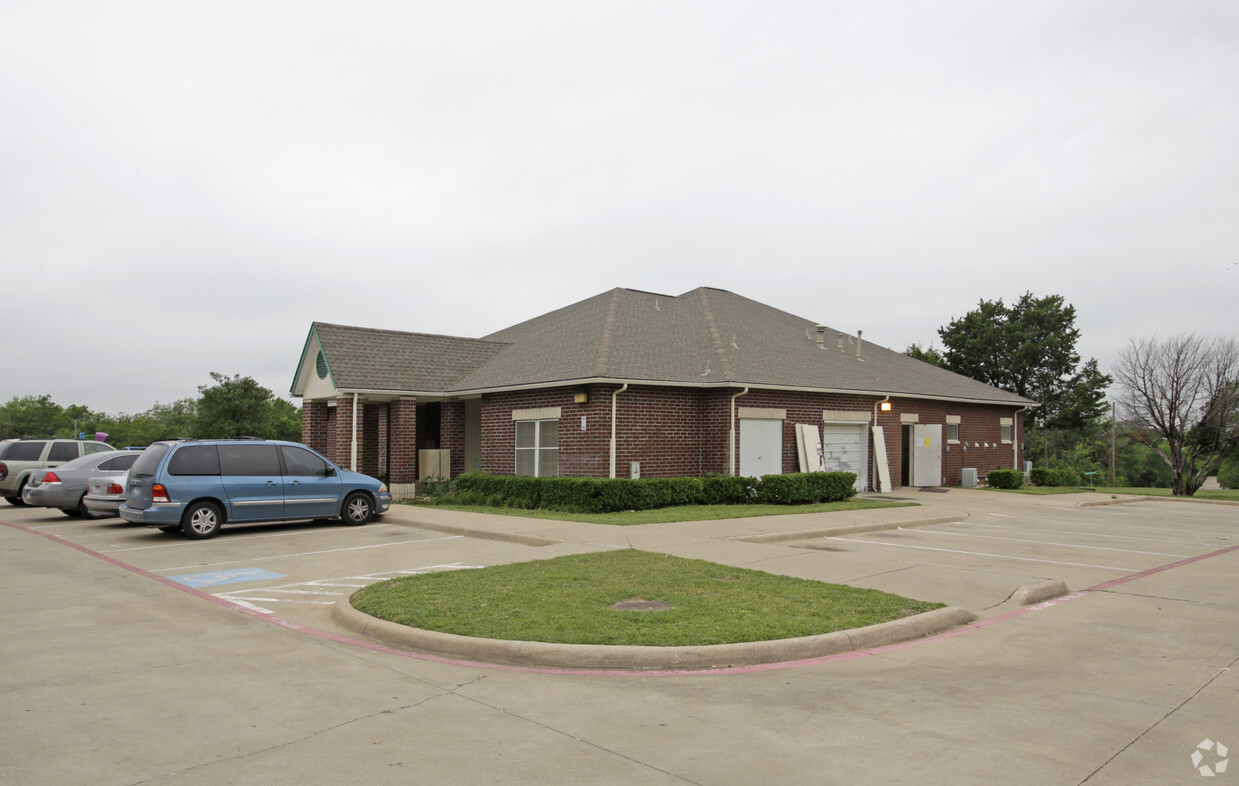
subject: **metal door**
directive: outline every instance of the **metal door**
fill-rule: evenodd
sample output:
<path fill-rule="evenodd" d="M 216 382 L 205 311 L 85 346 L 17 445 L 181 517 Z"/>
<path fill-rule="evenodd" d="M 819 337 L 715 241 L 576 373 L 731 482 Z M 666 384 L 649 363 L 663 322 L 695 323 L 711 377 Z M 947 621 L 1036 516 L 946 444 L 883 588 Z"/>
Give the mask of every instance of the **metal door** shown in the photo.
<path fill-rule="evenodd" d="M 910 453 L 911 461 L 910 485 L 918 487 L 940 486 L 942 482 L 942 425 L 918 425 L 912 425 L 912 443 Z"/>
<path fill-rule="evenodd" d="M 740 475 L 748 477 L 758 477 L 770 474 L 782 474 L 782 440 L 783 420 L 747 419 L 740 419 Z"/>

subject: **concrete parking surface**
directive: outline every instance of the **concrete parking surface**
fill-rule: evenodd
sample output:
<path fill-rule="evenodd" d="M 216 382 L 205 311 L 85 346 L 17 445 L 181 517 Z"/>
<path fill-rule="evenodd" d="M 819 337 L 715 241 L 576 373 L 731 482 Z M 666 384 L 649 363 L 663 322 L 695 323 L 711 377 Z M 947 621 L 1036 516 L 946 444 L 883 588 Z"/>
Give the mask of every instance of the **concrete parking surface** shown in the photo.
<path fill-rule="evenodd" d="M 1121 502 L 1096 494 L 1031 497 L 967 490 L 938 493 L 902 491 L 921 507 L 622 528 L 400 507 L 366 527 L 300 524 L 228 529 L 211 541 L 190 541 L 110 520 L 80 521 L 41 509 L 0 508 L 4 634 L 0 644 L 0 783 L 702 783 L 1189 783 L 1239 778 L 1230 750 L 1239 751 L 1239 506 L 1167 500 Z M 410 572 L 453 570 L 628 546 L 779 573 L 880 589 L 966 608 L 979 616 L 975 623 L 942 635 L 879 650 L 713 673 L 588 673 L 490 666 L 376 647 L 335 624 L 330 608 L 361 585 Z M 1019 589 L 1061 579 L 1070 593 L 1030 607 L 1010 597 Z"/>

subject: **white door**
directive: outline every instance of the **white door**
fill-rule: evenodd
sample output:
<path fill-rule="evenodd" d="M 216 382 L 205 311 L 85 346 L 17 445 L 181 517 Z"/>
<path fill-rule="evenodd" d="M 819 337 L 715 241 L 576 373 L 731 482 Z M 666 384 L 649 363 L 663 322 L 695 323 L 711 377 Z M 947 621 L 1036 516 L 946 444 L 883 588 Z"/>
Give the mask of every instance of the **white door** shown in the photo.
<path fill-rule="evenodd" d="M 942 425 L 938 425 L 913 425 L 912 430 L 912 437 L 910 485 L 918 487 L 942 486 Z"/>
<path fill-rule="evenodd" d="M 740 475 L 748 477 L 758 477 L 771 474 L 782 474 L 782 442 L 783 420 L 750 419 L 740 419 Z"/>
<path fill-rule="evenodd" d="M 823 425 L 822 444 L 823 467 L 825 471 L 853 472 L 857 475 L 855 487 L 859 491 L 865 491 L 868 472 L 868 465 L 866 449 L 866 424 L 828 424 Z"/>

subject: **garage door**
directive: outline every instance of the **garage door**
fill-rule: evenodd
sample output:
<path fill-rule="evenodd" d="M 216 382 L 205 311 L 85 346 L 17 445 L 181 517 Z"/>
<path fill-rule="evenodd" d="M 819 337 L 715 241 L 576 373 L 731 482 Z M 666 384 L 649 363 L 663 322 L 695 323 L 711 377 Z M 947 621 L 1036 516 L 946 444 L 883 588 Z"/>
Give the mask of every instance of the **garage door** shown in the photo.
<path fill-rule="evenodd" d="M 825 471 L 842 471 L 855 473 L 857 477 L 855 488 L 859 491 L 865 491 L 868 471 L 865 434 L 866 424 L 828 424 L 823 425 L 822 435 L 823 467 Z"/>

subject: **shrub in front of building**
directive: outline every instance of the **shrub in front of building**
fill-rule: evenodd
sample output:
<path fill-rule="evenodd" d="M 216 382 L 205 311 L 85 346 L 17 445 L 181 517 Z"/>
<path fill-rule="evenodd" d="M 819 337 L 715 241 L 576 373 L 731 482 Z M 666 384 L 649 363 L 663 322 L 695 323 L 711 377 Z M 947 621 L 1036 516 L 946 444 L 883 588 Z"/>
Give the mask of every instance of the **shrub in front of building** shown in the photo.
<path fill-rule="evenodd" d="M 992 469 L 986 476 L 986 482 L 990 487 L 1000 489 L 1018 489 L 1022 487 L 1024 483 L 1024 476 L 1023 472 L 1013 469 Z"/>

